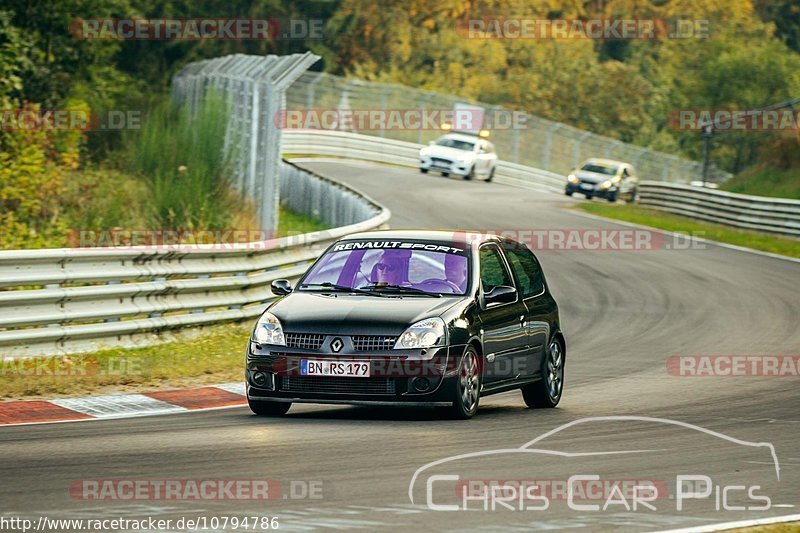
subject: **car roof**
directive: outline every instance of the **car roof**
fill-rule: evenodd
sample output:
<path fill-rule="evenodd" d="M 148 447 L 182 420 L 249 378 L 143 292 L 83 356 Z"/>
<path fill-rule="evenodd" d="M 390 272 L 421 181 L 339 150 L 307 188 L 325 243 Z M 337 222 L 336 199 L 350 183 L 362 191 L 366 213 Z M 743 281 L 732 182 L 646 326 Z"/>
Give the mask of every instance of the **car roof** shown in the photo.
<path fill-rule="evenodd" d="M 463 243 L 470 243 L 474 246 L 487 241 L 494 241 L 498 240 L 498 236 L 489 232 L 481 232 L 466 230 L 429 230 L 425 229 L 419 230 L 410 229 L 402 230 L 393 230 L 380 230 L 361 232 L 348 235 L 342 238 L 341 241 L 351 240 L 374 239 L 403 239 L 429 241 Z"/>
<path fill-rule="evenodd" d="M 591 163 L 606 165 L 613 166 L 632 166 L 628 163 L 622 162 L 621 161 L 599 158 L 590 158 L 584 162 L 584 164 Z"/>
<path fill-rule="evenodd" d="M 482 139 L 476 135 L 469 134 L 467 133 L 451 132 L 441 136 L 440 138 L 444 137 L 451 138 L 461 141 L 464 141 L 474 143 L 477 141 Z"/>

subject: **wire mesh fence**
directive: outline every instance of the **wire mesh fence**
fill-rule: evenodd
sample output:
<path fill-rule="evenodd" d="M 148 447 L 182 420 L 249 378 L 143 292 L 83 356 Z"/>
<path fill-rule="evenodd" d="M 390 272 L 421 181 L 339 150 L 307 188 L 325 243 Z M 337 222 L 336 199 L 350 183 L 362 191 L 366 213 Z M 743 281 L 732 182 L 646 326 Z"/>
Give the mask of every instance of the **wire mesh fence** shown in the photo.
<path fill-rule="evenodd" d="M 702 163 L 655 151 L 538 117 L 517 113 L 523 119 L 512 127 L 493 129 L 491 138 L 501 159 L 565 175 L 589 157 L 599 157 L 625 161 L 635 166 L 641 179 L 683 183 L 702 179 Z M 286 110 L 376 110 L 385 111 L 453 109 L 456 104 L 472 104 L 485 108 L 485 120 L 487 124 L 509 123 L 501 116 L 507 116 L 509 111 L 497 106 L 473 102 L 453 96 L 391 84 L 367 82 L 314 72 L 304 72 L 292 85 L 286 96 Z M 442 133 L 436 129 L 415 128 L 360 128 L 357 121 L 347 126 L 347 131 L 424 144 Z M 713 181 L 723 181 L 731 175 L 713 167 L 711 177 Z"/>
<path fill-rule="evenodd" d="M 311 65 L 320 58 L 316 55 L 307 53 L 282 56 L 260 56 L 237 54 L 188 64 L 172 78 L 172 99 L 179 104 L 186 104 L 193 115 L 211 90 L 222 97 L 229 107 L 230 118 L 223 149 L 235 155 L 234 179 L 236 187 L 246 196 L 252 199 L 258 211 L 262 229 L 277 229 L 279 193 L 280 131 L 273 118 L 278 115 L 283 105 L 286 89 Z"/>

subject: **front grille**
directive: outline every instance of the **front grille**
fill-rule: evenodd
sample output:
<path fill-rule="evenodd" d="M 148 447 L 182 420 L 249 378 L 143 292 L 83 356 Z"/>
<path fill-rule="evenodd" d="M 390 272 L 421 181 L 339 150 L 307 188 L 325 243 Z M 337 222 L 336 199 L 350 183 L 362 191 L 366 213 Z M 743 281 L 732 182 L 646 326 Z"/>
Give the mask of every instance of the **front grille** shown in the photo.
<path fill-rule="evenodd" d="M 432 164 L 440 166 L 447 166 L 449 167 L 452 163 L 452 161 L 446 159 L 438 158 L 432 158 Z"/>
<path fill-rule="evenodd" d="M 395 336 L 353 336 L 351 337 L 354 349 L 358 351 L 383 351 L 393 349 L 395 343 L 398 338 Z"/>
<path fill-rule="evenodd" d="M 356 394 L 395 394 L 395 380 L 390 378 L 359 378 L 337 377 L 309 377 L 281 376 L 279 388 L 282 392 L 313 393 Z"/>
<path fill-rule="evenodd" d="M 316 350 L 321 347 L 325 339 L 325 335 L 321 334 L 295 333 L 286 333 L 285 335 L 286 347 Z"/>

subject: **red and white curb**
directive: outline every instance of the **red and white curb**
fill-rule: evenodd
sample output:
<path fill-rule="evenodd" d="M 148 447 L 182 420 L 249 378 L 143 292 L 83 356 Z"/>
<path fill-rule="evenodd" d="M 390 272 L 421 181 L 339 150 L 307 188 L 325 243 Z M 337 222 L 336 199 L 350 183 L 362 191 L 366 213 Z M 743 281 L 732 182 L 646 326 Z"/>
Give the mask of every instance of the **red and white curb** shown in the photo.
<path fill-rule="evenodd" d="M 16 401 L 0 403 L 0 426 L 22 425 L 90 420 L 124 418 L 236 407 L 246 405 L 244 383 L 228 383 L 219 385 L 173 390 L 168 390 L 137 394 L 123 394 L 83 397 L 79 398 L 62 398 L 43 401 Z"/>

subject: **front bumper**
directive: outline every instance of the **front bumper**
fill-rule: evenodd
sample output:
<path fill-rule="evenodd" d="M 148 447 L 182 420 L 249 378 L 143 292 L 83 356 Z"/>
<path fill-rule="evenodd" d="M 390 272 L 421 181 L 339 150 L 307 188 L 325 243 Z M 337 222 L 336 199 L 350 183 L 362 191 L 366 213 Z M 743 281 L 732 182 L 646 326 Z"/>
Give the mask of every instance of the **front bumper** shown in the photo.
<path fill-rule="evenodd" d="M 420 169 L 426 170 L 430 170 L 458 175 L 462 177 L 468 175 L 472 167 L 473 163 L 449 162 L 448 163 L 436 162 L 429 158 L 420 158 Z"/>
<path fill-rule="evenodd" d="M 250 401 L 278 401 L 304 403 L 324 403 L 339 404 L 427 406 L 450 405 L 455 395 L 457 376 L 457 366 L 466 347 L 462 345 L 429 350 L 425 356 L 413 353 L 392 355 L 346 355 L 326 353 L 272 352 L 253 353 L 248 347 L 245 377 L 247 396 Z M 300 362 L 304 359 L 334 359 L 371 361 L 371 377 L 300 376 Z M 262 385 L 258 385 L 255 379 L 256 373 L 261 373 L 261 380 Z"/>
<path fill-rule="evenodd" d="M 579 183 L 575 184 L 567 182 L 565 189 L 565 192 L 570 193 L 578 193 L 595 197 L 606 198 L 610 195 L 614 194 L 618 190 L 614 187 L 606 189 L 600 188 L 599 184 Z"/>

